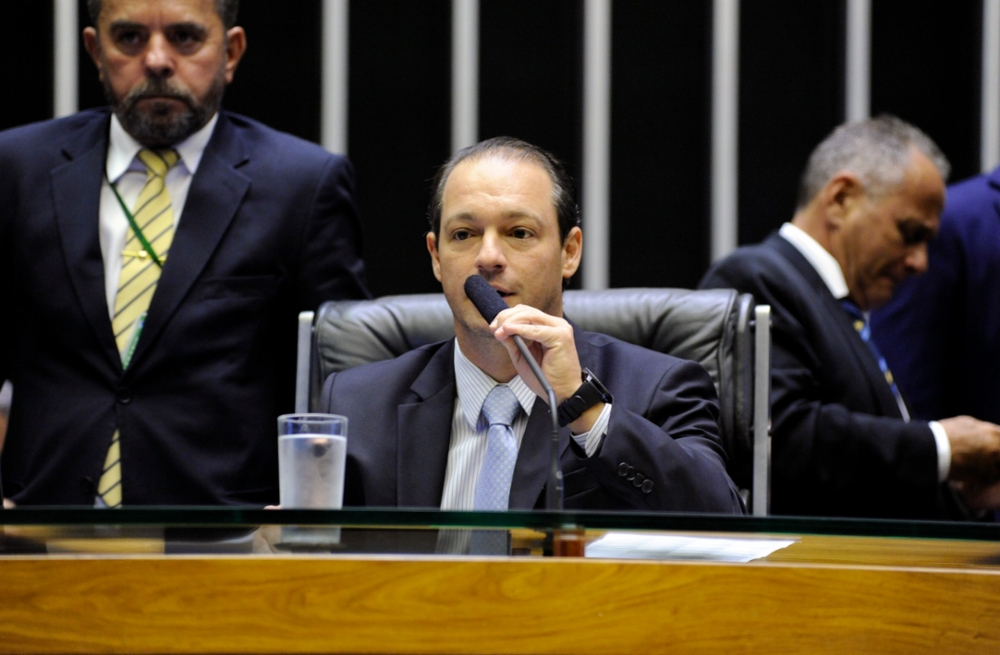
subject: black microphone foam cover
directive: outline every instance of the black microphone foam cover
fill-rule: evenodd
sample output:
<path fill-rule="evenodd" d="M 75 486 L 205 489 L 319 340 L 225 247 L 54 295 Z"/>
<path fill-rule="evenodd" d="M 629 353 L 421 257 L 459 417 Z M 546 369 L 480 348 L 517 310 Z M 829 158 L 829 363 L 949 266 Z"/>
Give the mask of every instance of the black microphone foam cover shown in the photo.
<path fill-rule="evenodd" d="M 483 317 L 487 323 L 491 323 L 498 313 L 508 308 L 508 306 L 496 290 L 490 286 L 486 279 L 478 275 L 473 275 L 468 277 L 464 284 L 465 293 Z"/>

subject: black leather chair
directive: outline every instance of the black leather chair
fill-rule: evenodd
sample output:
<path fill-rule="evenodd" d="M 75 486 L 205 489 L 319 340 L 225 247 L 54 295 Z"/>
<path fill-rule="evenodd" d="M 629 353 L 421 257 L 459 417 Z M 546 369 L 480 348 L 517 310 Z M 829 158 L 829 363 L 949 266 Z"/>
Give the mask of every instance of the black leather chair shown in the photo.
<path fill-rule="evenodd" d="M 690 290 L 659 288 L 564 292 L 564 314 L 584 329 L 604 333 L 644 347 L 701 363 L 713 377 L 720 399 L 720 430 L 729 458 L 729 473 L 740 488 L 765 496 L 752 504 L 757 514 L 766 513 L 766 470 L 763 487 L 753 487 L 755 411 L 762 406 L 764 415 L 756 422 L 766 437 L 767 423 L 768 370 L 763 376 L 755 376 L 755 304 L 751 295 L 728 290 Z M 341 301 L 324 303 L 315 314 L 306 311 L 300 316 L 299 369 L 296 411 L 316 410 L 324 379 L 331 373 L 367 363 L 393 358 L 411 349 L 454 336 L 452 315 L 443 294 L 388 296 L 370 301 Z"/>

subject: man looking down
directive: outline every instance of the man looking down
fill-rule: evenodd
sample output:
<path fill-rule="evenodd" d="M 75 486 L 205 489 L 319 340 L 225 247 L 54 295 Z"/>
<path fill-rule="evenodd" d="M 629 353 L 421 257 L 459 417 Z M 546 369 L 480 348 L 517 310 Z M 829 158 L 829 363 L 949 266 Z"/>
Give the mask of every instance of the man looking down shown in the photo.
<path fill-rule="evenodd" d="M 868 312 L 888 301 L 900 280 L 927 269 L 927 242 L 937 233 L 949 164 L 934 142 L 917 128 L 889 115 L 837 127 L 813 152 L 803 174 L 795 217 L 760 245 L 742 247 L 710 269 L 699 286 L 709 288 L 735 288 L 772 307 L 772 511 L 781 514 L 906 518 L 962 518 L 1000 502 L 1000 427 L 968 417 L 956 417 L 937 422 L 911 421 L 902 394 L 869 334 Z"/>

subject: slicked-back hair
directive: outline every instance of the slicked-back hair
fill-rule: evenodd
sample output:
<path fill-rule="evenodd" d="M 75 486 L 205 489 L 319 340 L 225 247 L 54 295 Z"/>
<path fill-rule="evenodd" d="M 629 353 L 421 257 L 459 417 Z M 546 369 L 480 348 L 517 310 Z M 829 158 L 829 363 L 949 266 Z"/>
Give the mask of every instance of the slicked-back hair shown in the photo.
<path fill-rule="evenodd" d="M 911 148 L 916 149 L 930 159 L 937 169 L 943 180 L 947 180 L 950 170 L 950 163 L 935 142 L 917 127 L 892 115 L 881 116 L 839 126 L 822 142 L 812 152 L 801 178 L 796 209 L 805 208 L 836 174 L 846 170 L 856 175 L 868 193 L 877 198 L 889 193 L 902 182 L 912 157 Z"/>
<path fill-rule="evenodd" d="M 236 25 L 238 10 L 239 0 L 215 0 L 214 3 L 216 12 L 222 21 L 226 30 L 231 28 Z M 97 28 L 98 24 L 98 20 L 102 7 L 102 0 L 87 0 L 87 7 L 91 22 L 93 27 Z"/>
<path fill-rule="evenodd" d="M 570 231 L 580 223 L 579 210 L 574 199 L 572 181 L 563 164 L 553 155 L 546 150 L 517 138 L 502 136 L 485 140 L 460 150 L 441 166 L 433 180 L 433 192 L 428 211 L 428 217 L 431 232 L 437 237 L 440 231 L 443 194 L 445 185 L 450 175 L 457 165 L 463 161 L 491 158 L 515 162 L 530 162 L 538 165 L 547 172 L 552 182 L 552 201 L 557 213 L 561 241 L 565 241 Z"/>

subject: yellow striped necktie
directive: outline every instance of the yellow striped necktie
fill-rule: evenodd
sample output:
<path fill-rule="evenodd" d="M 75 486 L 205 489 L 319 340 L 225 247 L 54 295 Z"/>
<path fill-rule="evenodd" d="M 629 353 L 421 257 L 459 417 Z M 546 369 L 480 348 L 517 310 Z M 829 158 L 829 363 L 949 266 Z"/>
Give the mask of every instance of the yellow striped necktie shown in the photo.
<path fill-rule="evenodd" d="M 130 224 L 126 243 L 122 255 L 122 267 L 116 296 L 112 326 L 124 368 L 127 368 L 140 336 L 147 312 L 162 270 L 145 249 L 139 237 Z M 165 184 L 166 173 L 178 162 L 179 156 L 175 150 L 157 151 L 142 149 L 137 156 L 147 167 L 147 177 L 132 213 L 134 222 L 159 259 L 164 265 L 173 239 L 174 217 L 169 192 Z M 110 444 L 97 490 L 100 497 L 108 507 L 120 507 L 122 498 L 119 430 L 116 430 Z"/>

